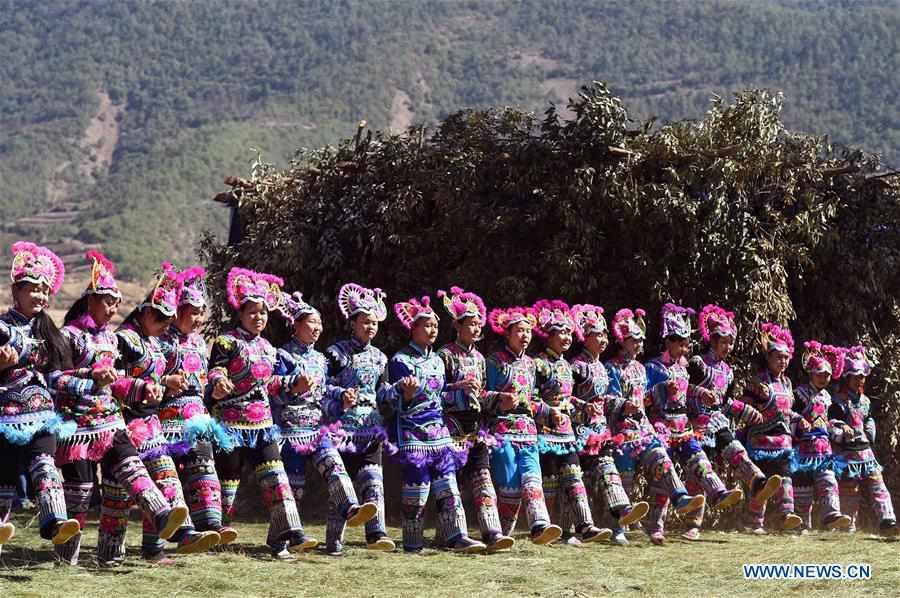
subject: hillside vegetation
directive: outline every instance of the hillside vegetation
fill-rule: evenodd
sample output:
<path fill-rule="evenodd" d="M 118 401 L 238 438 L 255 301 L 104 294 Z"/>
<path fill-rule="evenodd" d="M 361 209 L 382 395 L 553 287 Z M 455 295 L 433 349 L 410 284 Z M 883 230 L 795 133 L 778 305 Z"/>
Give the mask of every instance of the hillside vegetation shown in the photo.
<path fill-rule="evenodd" d="M 712 96 L 760 86 L 785 92 L 784 122 L 792 129 L 821 134 L 883 154 L 889 166 L 900 163 L 900 78 L 896 77 L 900 47 L 900 5 L 896 2 L 653 1 L 525 0 L 337 0 L 325 2 L 237 1 L 198 2 L 0 0 L 0 242 L 24 235 L 53 244 L 74 265 L 86 245 L 101 244 L 127 275 L 144 276 L 164 258 L 191 259 L 203 228 L 222 232 L 227 213 L 208 199 L 220 189 L 223 175 L 245 173 L 259 150 L 267 161 L 285 164 L 299 147 L 319 147 L 352 134 L 361 118 L 372 127 L 401 131 L 413 123 L 431 124 L 461 108 L 509 104 L 541 112 L 553 101 L 562 109 L 581 84 L 603 79 L 636 118 L 701 118 Z"/>

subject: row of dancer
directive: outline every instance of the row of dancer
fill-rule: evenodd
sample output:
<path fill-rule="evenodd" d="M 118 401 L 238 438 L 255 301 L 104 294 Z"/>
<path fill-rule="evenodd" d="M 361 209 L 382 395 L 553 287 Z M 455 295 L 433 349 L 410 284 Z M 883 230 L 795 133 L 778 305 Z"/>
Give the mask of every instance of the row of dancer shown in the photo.
<path fill-rule="evenodd" d="M 551 523 L 547 505 L 559 505 L 562 524 L 581 541 L 625 540 L 621 530 L 652 512 L 644 526 L 654 543 L 661 542 L 668 503 L 697 522 L 686 535 L 697 536 L 706 495 L 720 509 L 740 502 L 743 491 L 725 488 L 705 453 L 720 452 L 748 484 L 757 531 L 767 498 L 778 494 L 786 528 L 794 527 L 789 501 L 795 450 L 770 432 L 769 414 L 787 421 L 788 435 L 809 433 L 778 395 L 781 372 L 767 371 L 776 381 L 752 385 L 760 410 L 729 395 L 734 380 L 724 359 L 734 339 L 733 317 L 719 308 L 704 308 L 700 328 L 711 351 L 688 362 L 685 351 L 690 333 L 689 311 L 667 305 L 662 315 L 666 352 L 645 367 L 635 360 L 645 336 L 641 311 L 620 310 L 611 327 L 622 351 L 605 366 L 598 360 L 608 340 L 602 308 L 541 301 L 532 308 L 495 309 L 488 315 L 479 297 L 456 288 L 440 294 L 457 332 L 457 340 L 435 353 L 438 319 L 427 298 L 395 304 L 395 313 L 410 332 L 411 342 L 390 360 L 371 343 L 387 313 L 383 293 L 352 284 L 342 287 L 337 301 L 352 330 L 351 338 L 320 353 L 313 347 L 322 330 L 320 314 L 297 294 L 285 295 L 277 277 L 236 268 L 227 276 L 228 299 L 236 314 L 236 328 L 215 340 L 207 361 L 206 343 L 198 332 L 205 310 L 202 268 L 177 272 L 167 265 L 149 296 L 114 334 L 108 325 L 121 300 L 112 265 L 99 253 L 91 253 L 91 281 L 83 297 L 69 310 L 61 335 L 45 314 L 50 294 L 62 284 L 62 263 L 47 249 L 22 242 L 14 246 L 13 307 L 4 317 L 2 358 L 5 392 L 0 428 L 7 449 L 29 451 L 41 509 L 41 535 L 53 541 L 64 561 L 76 562 L 96 463 L 103 465 L 103 485 L 98 559 L 106 565 L 122 562 L 129 501 L 136 500 L 145 512 L 143 552 L 146 559 L 162 559 L 164 540 L 175 541 L 178 552 L 195 552 L 235 540 L 236 531 L 223 523 L 233 511 L 242 461 L 252 461 L 271 516 L 268 544 L 278 559 L 319 543 L 304 533 L 296 505 L 303 495 L 307 459 L 324 478 L 330 499 L 325 545 L 330 554 L 341 554 L 344 526 L 365 524 L 368 548 L 393 550 L 384 526 L 383 450 L 403 463 L 403 545 L 410 552 L 423 548 L 423 510 L 432 488 L 439 508 L 438 541 L 451 549 L 469 552 L 509 549 L 520 503 L 524 503 L 533 542 L 554 542 L 564 530 Z M 583 465 L 600 488 L 616 524 L 616 532 L 594 526 L 582 475 Z M 271 311 L 280 313 L 294 326 L 294 338 L 278 352 L 261 336 Z M 472 488 L 483 543 L 469 538 L 456 474 Z M 485 322 L 506 339 L 506 349 L 485 360 L 474 346 Z M 649 481 L 653 505 L 630 502 L 626 489 L 637 467 Z M 731 432 L 729 414 L 743 424 L 752 453 L 770 475 L 766 476 Z M 871 480 L 881 479 L 877 462 L 841 470 Z M 534 359 L 526 354 L 533 330 L 546 339 L 546 349 Z M 695 493 L 690 495 L 673 469 L 670 456 L 681 460 Z M 563 358 L 575 335 L 584 349 L 571 363 Z M 888 497 L 881 522 L 885 531 L 896 529 Z M 190 515 L 185 505 L 175 461 L 185 470 Z M 835 459 L 812 459 L 817 471 L 837 468 Z M 10 539 L 13 527 L 8 521 L 0 527 L 0 542 Z M 826 517 L 825 525 L 840 528 L 849 517 Z M 770 326 L 766 338 L 783 338 L 783 331 Z M 876 483 L 866 485 L 885 504 Z M 848 412 L 847 436 L 857 418 Z M 774 344 L 766 357 L 782 354 Z M 0 499 L 8 492 L 4 473 Z"/>

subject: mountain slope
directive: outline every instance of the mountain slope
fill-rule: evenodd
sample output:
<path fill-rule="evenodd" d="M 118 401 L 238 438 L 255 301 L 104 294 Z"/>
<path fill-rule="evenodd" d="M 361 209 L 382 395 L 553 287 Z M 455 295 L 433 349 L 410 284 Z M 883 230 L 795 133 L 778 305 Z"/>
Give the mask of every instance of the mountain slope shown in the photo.
<path fill-rule="evenodd" d="M 585 82 L 601 78 L 625 101 L 635 118 L 674 119 L 702 115 L 711 96 L 751 87 L 770 87 L 785 91 L 785 119 L 792 127 L 882 152 L 889 164 L 900 165 L 900 80 L 895 75 L 900 62 L 900 5 L 896 2 L 833 3 L 757 1 L 595 2 L 584 0 L 361 1 L 303 2 L 139 2 L 83 1 L 35 3 L 25 0 L 0 0 L 0 57 L 0 205 L 3 215 L 0 242 L 22 235 L 53 243 L 74 260 L 86 245 L 101 244 L 130 276 L 144 276 L 164 258 L 190 259 L 200 230 L 223 230 L 226 212 L 209 201 L 225 174 L 244 174 L 258 149 L 268 161 L 285 162 L 297 147 L 322 145 L 353 133 L 359 119 L 379 128 L 429 122 L 460 108 L 509 103 L 543 111 L 551 101 L 562 105 Z"/>

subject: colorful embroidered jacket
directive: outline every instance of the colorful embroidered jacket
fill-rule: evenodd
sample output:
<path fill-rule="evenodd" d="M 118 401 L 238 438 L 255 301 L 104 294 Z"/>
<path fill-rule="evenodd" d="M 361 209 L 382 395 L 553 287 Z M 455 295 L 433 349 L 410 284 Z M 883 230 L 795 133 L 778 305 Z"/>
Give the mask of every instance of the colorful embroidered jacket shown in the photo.
<path fill-rule="evenodd" d="M 800 415 L 794 426 L 794 459 L 792 472 L 832 469 L 831 430 L 828 415 L 831 404 L 831 394 L 825 389 L 816 389 L 807 382 L 796 389 L 793 410 Z"/>
<path fill-rule="evenodd" d="M 291 394 L 289 389 L 285 389 L 273 400 L 273 409 L 276 423 L 280 426 L 283 439 L 296 451 L 302 454 L 310 454 L 322 446 L 336 442 L 336 431 L 323 426 L 322 402 L 328 387 L 327 372 L 327 362 L 325 356 L 311 345 L 301 342 L 293 337 L 277 351 L 276 375 L 308 376 L 312 381 L 310 389 L 302 394 Z"/>
<path fill-rule="evenodd" d="M 871 414 L 871 402 L 868 396 L 849 391 L 846 395 L 839 393 L 833 394 L 828 416 L 835 430 L 834 435 L 835 445 L 839 452 L 842 464 L 846 468 L 844 476 L 853 479 L 861 479 L 882 471 L 872 448 L 876 437 L 875 421 Z M 842 429 L 843 425 L 849 426 L 854 433 L 848 434 Z"/>
<path fill-rule="evenodd" d="M 582 455 L 598 455 L 604 444 L 611 439 L 606 416 L 609 385 L 609 376 L 605 366 L 598 358 L 585 348 L 570 361 L 575 385 L 574 393 L 577 398 L 574 420 L 575 432 L 582 444 Z M 594 405 L 598 410 L 595 415 L 589 416 L 586 409 L 589 404 Z"/>
<path fill-rule="evenodd" d="M 688 399 L 689 379 L 687 367 L 688 361 L 683 357 L 676 361 L 667 352 L 649 361 L 644 365 L 648 382 L 648 396 L 651 406 L 651 418 L 659 435 L 667 440 L 669 446 L 675 446 L 694 439 L 694 433 L 688 415 L 687 403 Z M 673 380 L 676 385 L 676 393 L 669 393 L 668 380 Z"/>
<path fill-rule="evenodd" d="M 548 347 L 534 358 L 538 391 L 541 400 L 550 407 L 559 408 L 563 419 L 559 426 L 553 426 L 549 417 L 538 424 L 538 444 L 541 452 L 562 455 L 580 451 L 583 445 L 576 436 L 573 427 L 572 418 L 582 404 L 574 395 L 574 378 L 571 366 L 562 355 L 556 353 Z"/>
<path fill-rule="evenodd" d="M 63 327 L 61 332 L 69 344 L 74 369 L 66 372 L 55 372 L 49 376 L 56 394 L 57 408 L 64 420 L 73 422 L 78 426 L 76 431 L 68 440 L 59 442 L 56 460 L 59 465 L 82 458 L 98 462 L 111 446 L 116 432 L 126 427 L 119 404 L 113 396 L 110 385 L 99 386 L 93 379 L 94 369 L 113 367 L 119 355 L 117 338 L 110 325 L 98 326 L 89 314 L 84 314 Z"/>
<path fill-rule="evenodd" d="M 116 332 L 119 355 L 116 365 L 122 375 L 111 385 L 113 395 L 120 401 L 132 442 L 144 459 L 167 452 L 165 435 L 163 435 L 158 415 L 159 405 L 147 403 L 144 399 L 144 388 L 150 384 L 161 385 L 161 378 L 165 369 L 166 360 L 159 338 L 142 335 L 136 323 L 129 322 L 122 325 Z"/>
<path fill-rule="evenodd" d="M 618 355 L 607 362 L 606 366 L 610 381 L 609 392 L 612 398 L 608 404 L 608 416 L 611 429 L 630 449 L 640 444 L 645 445 L 658 441 L 655 431 L 646 414 L 645 406 L 648 384 L 645 368 L 639 361 Z"/>
<path fill-rule="evenodd" d="M 739 417 L 744 413 L 745 403 L 735 399 L 734 373 L 730 365 L 723 360 L 718 359 L 712 349 L 701 355 L 694 355 L 688 362 L 689 385 L 687 407 L 692 426 L 700 439 L 701 446 L 712 447 L 716 445 L 716 434 L 721 430 L 730 428 L 729 416 Z M 714 405 L 707 405 L 697 391 L 701 388 L 714 392 L 715 397 Z"/>
<path fill-rule="evenodd" d="M 796 415 L 792 409 L 794 397 L 792 384 L 784 374 L 775 377 L 766 369 L 755 376 L 753 382 L 745 392 L 745 396 L 759 411 L 763 417 L 763 423 L 747 427 L 747 447 L 752 460 L 760 460 L 790 458 L 792 454 L 791 424 Z M 762 396 L 753 391 L 754 385 L 761 389 Z"/>
<path fill-rule="evenodd" d="M 325 355 L 328 362 L 328 375 L 329 385 L 325 397 L 325 413 L 329 423 L 339 423 L 345 439 L 339 446 L 340 451 L 352 454 L 365 452 L 376 443 L 386 439 L 382 417 L 377 408 L 377 393 L 386 382 L 386 370 L 387 358 L 383 352 L 369 343 L 365 345 L 354 338 L 333 344 L 326 350 Z M 357 402 L 350 410 L 344 410 L 341 396 L 343 392 L 352 388 L 357 390 Z"/>
<path fill-rule="evenodd" d="M 238 327 L 217 337 L 212 347 L 208 371 L 208 383 L 205 396 L 212 416 L 224 426 L 226 432 L 236 447 L 255 447 L 262 437 L 262 442 L 271 442 L 280 439 L 279 429 L 273 422 L 270 398 L 278 395 L 282 390 L 291 388 L 296 380 L 293 375 L 275 375 L 276 350 L 266 339 Z M 232 392 L 221 400 L 212 399 L 212 391 L 218 381 L 226 376 L 234 385 Z"/>
<path fill-rule="evenodd" d="M 204 395 L 208 379 L 207 373 L 208 353 L 206 342 L 202 336 L 196 333 L 184 334 L 173 324 L 160 338 L 160 343 L 166 357 L 166 367 L 163 376 L 180 375 L 185 379 L 187 389 L 177 394 L 167 389 L 159 410 L 159 415 L 163 433 L 170 445 L 171 452 L 179 453 L 186 452 L 195 446 L 198 441 L 214 442 L 220 449 L 228 451 L 233 447 L 230 438 L 225 432 L 221 425 L 210 416 L 204 404 Z"/>
<path fill-rule="evenodd" d="M 515 354 L 508 347 L 501 351 L 493 354 L 486 360 L 486 392 L 483 397 L 483 410 L 486 416 L 488 429 L 496 438 L 498 442 L 510 442 L 516 445 L 532 445 L 537 443 L 537 433 L 536 420 L 543 422 L 550 416 L 549 406 L 541 401 L 537 395 L 536 380 L 536 368 L 533 359 L 525 354 Z M 499 392 L 508 392 L 516 395 L 518 399 L 516 406 L 508 411 L 502 411 Z"/>
<path fill-rule="evenodd" d="M 475 346 L 465 347 L 456 340 L 439 349 L 438 355 L 444 362 L 446 385 L 443 395 L 443 411 L 445 423 L 454 439 L 459 443 L 475 442 L 479 437 L 481 418 L 481 402 L 484 391 L 478 395 L 471 394 L 459 389 L 453 388 L 453 385 L 464 380 L 474 380 L 484 390 L 486 381 L 486 359 Z"/>
<path fill-rule="evenodd" d="M 0 435 L 12 444 L 21 445 L 28 444 L 37 432 L 52 432 L 61 439 L 73 434 L 76 426 L 71 423 L 65 424 L 54 409 L 54 403 L 45 378 L 42 373 L 47 363 L 46 353 L 42 342 L 32 338 L 32 321 L 13 309 L 0 316 L 0 346 L 9 346 L 19 354 L 17 363 L 0 372 Z"/>
<path fill-rule="evenodd" d="M 423 347 L 411 342 L 397 353 L 388 362 L 388 384 L 381 389 L 379 400 L 386 404 L 387 410 L 391 415 L 386 422 L 388 436 L 399 449 L 398 457 L 402 462 L 423 465 L 444 461 L 454 454 L 454 444 L 442 416 L 443 393 L 445 385 L 444 362 L 431 347 Z M 419 387 L 410 401 L 406 400 L 398 382 L 406 376 L 416 377 Z"/>

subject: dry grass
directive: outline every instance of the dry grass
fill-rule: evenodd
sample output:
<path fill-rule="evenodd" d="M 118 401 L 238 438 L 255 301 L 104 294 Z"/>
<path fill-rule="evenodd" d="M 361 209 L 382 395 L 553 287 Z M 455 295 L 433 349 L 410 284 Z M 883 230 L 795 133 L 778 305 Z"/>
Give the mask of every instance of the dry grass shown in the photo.
<path fill-rule="evenodd" d="M 461 556 L 427 549 L 422 555 L 371 553 L 361 547 L 361 531 L 348 534 L 349 548 L 342 559 L 314 552 L 292 563 L 272 562 L 264 548 L 265 524 L 239 523 L 239 543 L 218 553 L 176 558 L 176 565 L 155 568 L 142 562 L 137 553 L 140 524 L 134 522 L 129 535 L 129 557 L 126 565 L 114 570 L 98 570 L 93 564 L 96 526 L 87 529 L 81 568 L 54 566 L 49 544 L 38 540 L 33 521 L 18 517 L 19 533 L 12 544 L 5 546 L 0 563 L 0 596 L 95 596 L 104 598 L 154 596 L 415 596 L 490 597 L 509 596 L 578 597 L 615 595 L 638 596 L 755 596 L 777 592 L 790 596 L 896 596 L 900 582 L 900 544 L 884 542 L 861 533 L 851 536 L 827 533 L 759 538 L 735 533 L 707 532 L 702 542 L 689 544 L 673 538 L 663 547 L 653 547 L 638 533 L 631 534 L 632 544 L 624 548 L 605 546 L 578 548 L 566 546 L 535 547 L 522 538 L 512 553 L 487 556 Z M 867 581 L 744 581 L 740 565 L 754 562 L 783 563 L 870 563 L 873 577 Z M 314 524 L 307 529 L 322 538 L 325 530 Z M 392 535 L 399 540 L 399 530 L 393 528 Z"/>

